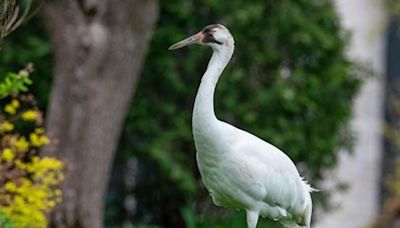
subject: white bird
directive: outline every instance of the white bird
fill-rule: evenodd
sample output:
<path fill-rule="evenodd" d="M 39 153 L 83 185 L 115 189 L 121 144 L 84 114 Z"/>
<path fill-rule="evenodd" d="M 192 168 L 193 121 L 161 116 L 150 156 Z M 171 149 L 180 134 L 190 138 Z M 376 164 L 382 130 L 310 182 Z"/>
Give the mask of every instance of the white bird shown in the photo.
<path fill-rule="evenodd" d="M 195 101 L 192 120 L 197 162 L 198 167 L 204 184 L 216 205 L 231 208 L 242 209 L 246 211 L 248 228 L 256 228 L 259 216 L 266 217 L 279 222 L 287 227 L 305 227 L 310 228 L 312 209 L 312 203 L 310 193 L 315 190 L 305 182 L 298 172 L 294 164 L 288 156 L 276 147 L 249 133 L 217 119 L 214 110 L 214 93 L 219 77 L 230 60 L 234 50 L 234 39 L 227 28 L 219 24 L 213 24 L 206 27 L 196 34 L 171 46 L 169 50 L 177 49 L 194 43 L 208 45 L 214 50 L 205 73 L 202 78 Z"/>

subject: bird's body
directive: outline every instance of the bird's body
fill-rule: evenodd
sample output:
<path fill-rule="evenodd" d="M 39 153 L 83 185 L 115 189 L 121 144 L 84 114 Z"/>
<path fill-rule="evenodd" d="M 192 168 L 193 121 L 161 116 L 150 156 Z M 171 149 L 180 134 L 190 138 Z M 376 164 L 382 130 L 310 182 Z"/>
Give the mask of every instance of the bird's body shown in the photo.
<path fill-rule="evenodd" d="M 310 220 L 311 210 L 312 206 L 309 194 L 310 187 L 304 182 L 297 172 L 296 168 L 289 158 L 281 151 L 272 145 L 267 143 L 255 136 L 226 123 L 218 120 L 219 130 L 213 134 L 214 138 L 210 138 L 201 136 L 201 130 L 194 130 L 197 154 L 197 162 L 202 178 L 204 184 L 212 197 L 214 203 L 219 206 L 242 209 L 249 211 L 274 220 L 288 222 L 292 221 L 304 225 Z"/>
<path fill-rule="evenodd" d="M 300 176 L 294 164 L 287 155 L 274 146 L 249 133 L 217 119 L 214 112 L 214 93 L 219 77 L 232 56 L 234 48 L 233 38 L 227 29 L 221 25 L 211 25 L 206 27 L 199 33 L 171 47 L 173 49 L 182 47 L 195 42 L 202 42 L 212 47 L 214 51 L 206 71 L 202 79 L 196 98 L 193 113 L 193 133 L 197 153 L 196 155 L 198 167 L 204 184 L 212 197 L 214 203 L 219 206 L 246 210 L 248 228 L 255 228 L 258 220 L 259 215 L 278 221 L 287 226 L 292 227 L 301 226 L 310 227 L 312 204 L 310 193 L 312 189 Z"/>

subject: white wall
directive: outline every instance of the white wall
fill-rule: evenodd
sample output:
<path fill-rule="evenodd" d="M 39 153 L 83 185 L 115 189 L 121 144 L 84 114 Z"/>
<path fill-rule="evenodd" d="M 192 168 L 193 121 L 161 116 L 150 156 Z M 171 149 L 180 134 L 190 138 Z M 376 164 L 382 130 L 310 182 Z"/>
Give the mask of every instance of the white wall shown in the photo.
<path fill-rule="evenodd" d="M 383 102 L 383 78 L 367 80 L 354 103 L 354 119 L 351 124 L 357 136 L 357 141 L 353 155 L 341 153 L 338 166 L 335 171 L 326 176 L 325 188 L 331 188 L 339 182 L 349 183 L 349 189 L 344 192 L 336 192 L 333 197 L 333 202 L 339 206 L 335 211 L 325 214 L 317 213 L 317 219 L 313 228 L 358 228 L 367 227 L 375 218 L 379 209 L 379 191 L 380 167 L 382 152 L 380 137 L 380 130 Z M 352 40 L 348 51 L 349 57 L 370 63 L 377 72 L 383 73 L 384 69 L 385 13 L 382 0 L 336 0 L 336 5 L 344 27 L 352 32 Z"/>

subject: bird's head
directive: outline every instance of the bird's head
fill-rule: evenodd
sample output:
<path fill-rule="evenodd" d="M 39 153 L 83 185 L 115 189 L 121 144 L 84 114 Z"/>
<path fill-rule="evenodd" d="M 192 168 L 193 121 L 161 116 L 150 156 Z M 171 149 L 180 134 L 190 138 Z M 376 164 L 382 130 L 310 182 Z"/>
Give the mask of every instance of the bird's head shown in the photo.
<path fill-rule="evenodd" d="M 234 46 L 234 41 L 233 37 L 229 31 L 226 27 L 220 24 L 213 24 L 205 27 L 198 33 L 187 38 L 170 46 L 169 49 L 170 50 L 178 49 L 192 44 L 200 44 L 207 45 L 212 47 L 214 51 L 225 48 L 229 47 L 230 48 Z"/>

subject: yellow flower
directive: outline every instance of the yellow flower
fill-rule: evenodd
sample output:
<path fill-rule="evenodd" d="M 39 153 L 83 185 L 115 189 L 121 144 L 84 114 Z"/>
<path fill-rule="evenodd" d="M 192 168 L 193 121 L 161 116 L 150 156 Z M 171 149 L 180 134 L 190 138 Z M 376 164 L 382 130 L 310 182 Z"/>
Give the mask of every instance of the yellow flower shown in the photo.
<path fill-rule="evenodd" d="M 7 104 L 4 109 L 5 112 L 11 115 L 14 115 L 16 112 L 16 108 L 11 105 L 13 104 Z"/>
<path fill-rule="evenodd" d="M 56 196 L 61 196 L 62 192 L 60 189 L 58 189 L 54 190 L 55 197 Z"/>
<path fill-rule="evenodd" d="M 15 192 L 17 190 L 17 186 L 12 181 L 8 181 L 5 185 L 5 190 L 11 192 Z"/>
<path fill-rule="evenodd" d="M 18 109 L 20 106 L 20 104 L 18 100 L 17 99 L 13 99 L 10 104 L 16 109 Z"/>
<path fill-rule="evenodd" d="M 4 121 L 0 123 L 0 133 L 12 131 L 14 129 L 14 125 L 10 122 L 8 121 Z"/>
<path fill-rule="evenodd" d="M 40 162 L 43 169 L 49 170 L 51 169 L 55 170 L 63 168 L 62 167 L 62 162 L 59 160 L 49 157 L 43 157 Z"/>
<path fill-rule="evenodd" d="M 24 162 L 23 166 L 20 166 L 22 162 L 18 160 L 16 160 L 17 167 L 27 172 L 30 177 L 21 177 L 17 182 L 9 181 L 5 183 L 4 187 L 5 193 L 0 194 L 0 202 L 4 202 L 4 206 L 0 207 L 0 211 L 5 217 L 11 221 L 18 227 L 25 227 L 46 228 L 48 222 L 45 215 L 61 201 L 62 192 L 59 188 L 59 185 L 62 180 L 62 162 L 54 158 L 48 157 L 41 158 L 37 156 L 32 156 L 30 161 Z"/>
<path fill-rule="evenodd" d="M 27 110 L 29 111 L 25 111 L 21 116 L 23 120 L 28 121 L 35 121 L 38 117 L 38 112 L 33 110 Z"/>
<path fill-rule="evenodd" d="M 41 127 L 38 128 L 37 127 L 34 131 L 36 132 L 34 133 L 40 134 L 44 134 L 45 133 L 45 129 Z"/>
<path fill-rule="evenodd" d="M 22 95 L 17 95 L 17 97 L 11 97 L 9 102 L 0 107 L 0 164 L 7 167 L 1 170 L 1 175 L 6 177 L 0 185 L 0 218 L 0 228 L 4 227 L 3 220 L 11 221 L 14 227 L 29 228 L 27 227 L 40 228 L 46 228 L 48 224 L 47 216 L 51 211 L 62 199 L 62 192 L 60 188 L 60 183 L 64 180 L 63 169 L 63 164 L 60 160 L 50 157 L 39 157 L 36 152 L 29 153 L 37 150 L 42 146 L 49 143 L 49 139 L 45 136 L 45 130 L 42 126 L 42 114 L 35 103 L 33 97 L 22 101 Z M 33 122 L 36 127 L 33 131 L 32 128 L 20 129 L 15 126 L 19 121 L 24 121 Z M 18 76 L 21 77 L 29 77 L 29 71 L 21 71 Z M 31 108 L 24 107 L 29 103 Z"/>
<path fill-rule="evenodd" d="M 48 201 L 48 207 L 52 208 L 53 207 L 56 205 L 56 202 L 52 200 Z"/>
<path fill-rule="evenodd" d="M 16 160 L 15 163 L 16 167 L 23 170 L 27 169 L 27 165 L 28 166 L 25 162 L 23 162 L 20 160 Z"/>
<path fill-rule="evenodd" d="M 18 150 L 16 151 L 22 152 L 26 152 L 29 148 L 29 144 L 27 140 L 26 141 L 25 137 L 22 137 L 18 139 L 14 144 L 14 147 Z"/>
<path fill-rule="evenodd" d="M 36 147 L 40 147 L 41 146 L 49 143 L 50 142 L 48 138 L 46 136 L 37 134 L 35 133 L 31 133 L 30 136 L 30 141 L 32 145 Z"/>
<path fill-rule="evenodd" d="M 15 155 L 15 153 L 9 148 L 5 148 L 2 150 L 1 159 L 7 162 L 9 162 L 14 159 Z"/>

